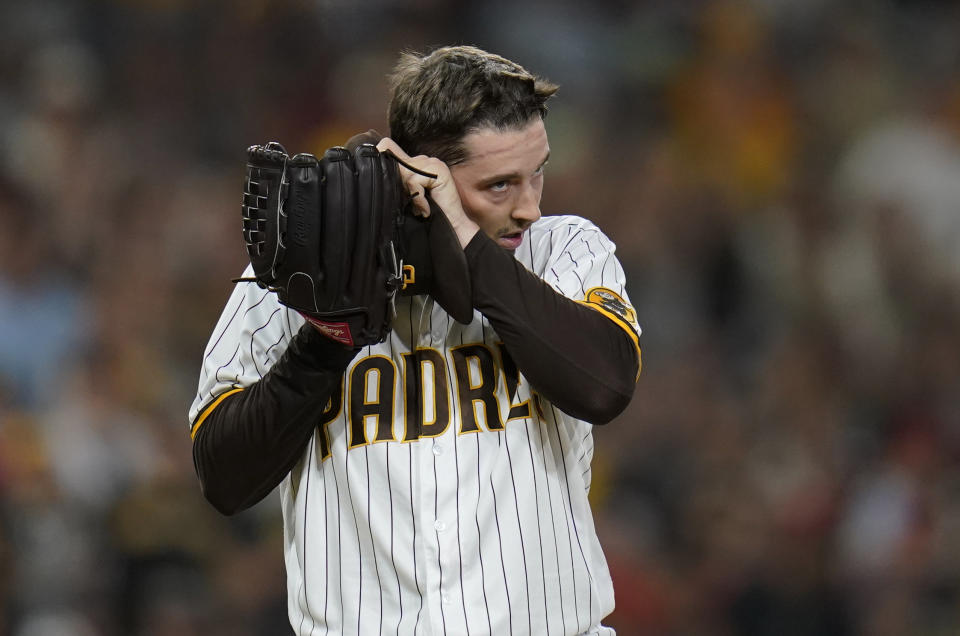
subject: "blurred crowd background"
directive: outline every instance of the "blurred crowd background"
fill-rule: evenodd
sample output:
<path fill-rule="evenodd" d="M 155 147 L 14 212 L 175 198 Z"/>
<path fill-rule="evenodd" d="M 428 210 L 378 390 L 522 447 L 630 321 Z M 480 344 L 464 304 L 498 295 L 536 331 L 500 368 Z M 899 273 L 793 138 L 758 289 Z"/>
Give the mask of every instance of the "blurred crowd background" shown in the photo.
<path fill-rule="evenodd" d="M 0 7 L 0 636 L 264 636 L 287 633 L 279 509 L 275 495 L 238 517 L 222 518 L 202 499 L 192 465 L 187 419 L 207 338 L 246 259 L 238 223 L 245 147 L 270 140 L 316 154 L 371 126 L 385 131 L 386 76 L 399 50 L 471 43 L 505 55 L 562 85 L 546 120 L 552 149 L 542 210 L 590 217 L 616 242 L 643 330 L 644 370 L 628 412 L 597 432 L 592 501 L 616 586 L 617 609 L 608 621 L 624 635 L 943 635 L 960 633 L 960 11 L 956 2 L 831 0 L 667 1 L 215 0 L 30 0 Z"/>

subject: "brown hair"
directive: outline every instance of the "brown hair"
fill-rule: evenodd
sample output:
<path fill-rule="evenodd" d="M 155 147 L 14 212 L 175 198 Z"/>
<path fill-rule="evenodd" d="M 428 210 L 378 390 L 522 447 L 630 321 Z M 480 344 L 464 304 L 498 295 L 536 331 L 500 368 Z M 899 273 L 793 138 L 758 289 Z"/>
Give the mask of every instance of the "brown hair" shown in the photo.
<path fill-rule="evenodd" d="M 462 138 L 471 132 L 487 127 L 503 130 L 521 128 L 535 116 L 544 117 L 547 112 L 546 102 L 557 90 L 557 85 L 533 75 L 514 62 L 471 46 L 453 46 L 438 49 L 426 55 L 409 52 L 402 53 L 391 77 L 392 96 L 388 112 L 390 135 L 408 154 L 434 156 L 451 165 L 461 162 L 467 157 Z"/>

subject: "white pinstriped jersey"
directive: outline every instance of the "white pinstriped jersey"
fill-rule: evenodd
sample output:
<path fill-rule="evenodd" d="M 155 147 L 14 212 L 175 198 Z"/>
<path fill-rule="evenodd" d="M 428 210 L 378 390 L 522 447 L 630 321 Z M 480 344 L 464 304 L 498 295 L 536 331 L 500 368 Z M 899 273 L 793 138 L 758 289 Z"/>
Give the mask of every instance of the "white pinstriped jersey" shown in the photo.
<path fill-rule="evenodd" d="M 301 460 L 280 485 L 284 524 L 289 617 L 296 634 L 613 634 L 601 621 L 614 607 L 613 587 L 588 504 L 593 446 L 592 425 L 568 416 L 540 397 L 509 360 L 489 322 L 477 311 L 470 325 L 458 324 L 426 295 L 398 299 L 398 315 L 386 342 L 363 349 L 348 366 L 340 392 L 335 393 Z M 304 320 L 278 303 L 274 295 L 250 284 L 236 287 L 208 344 L 190 420 L 225 391 L 257 382 L 281 354 Z M 535 221 L 514 256 L 566 297 L 582 302 L 593 288 L 605 288 L 626 299 L 624 275 L 610 240 L 588 220 L 572 216 L 551 216 Z"/>

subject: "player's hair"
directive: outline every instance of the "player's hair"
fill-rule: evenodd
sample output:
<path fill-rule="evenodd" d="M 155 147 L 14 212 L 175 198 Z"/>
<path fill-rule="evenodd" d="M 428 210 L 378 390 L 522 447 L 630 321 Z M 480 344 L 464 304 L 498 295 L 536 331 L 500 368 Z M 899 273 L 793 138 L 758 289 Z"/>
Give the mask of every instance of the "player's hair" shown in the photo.
<path fill-rule="evenodd" d="M 534 116 L 545 117 L 547 112 L 546 102 L 557 90 L 558 86 L 532 74 L 514 62 L 472 46 L 452 46 L 437 49 L 426 55 L 410 52 L 402 53 L 391 77 L 391 98 L 388 114 L 391 137 L 410 155 L 422 154 L 439 158 L 450 166 L 467 158 L 463 140 L 467 134 L 483 128 L 506 130 L 523 128 Z"/>

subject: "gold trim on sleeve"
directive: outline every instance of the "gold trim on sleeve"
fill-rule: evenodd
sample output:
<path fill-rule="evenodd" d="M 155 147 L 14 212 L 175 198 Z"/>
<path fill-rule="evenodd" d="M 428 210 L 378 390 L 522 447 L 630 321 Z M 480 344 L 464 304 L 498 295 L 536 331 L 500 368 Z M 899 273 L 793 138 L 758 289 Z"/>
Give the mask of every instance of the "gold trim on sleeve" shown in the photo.
<path fill-rule="evenodd" d="M 193 440 L 199 428 L 212 411 L 226 398 L 231 395 L 244 390 L 243 388 L 235 388 L 220 395 L 202 411 L 193 425 L 190 436 Z"/>
<path fill-rule="evenodd" d="M 639 379 L 642 366 L 642 354 L 638 336 L 634 327 L 620 316 L 593 303 L 585 301 L 575 301 L 580 304 L 584 305 L 604 315 L 626 332 L 635 346 L 638 358 L 638 369 L 636 379 Z"/>

